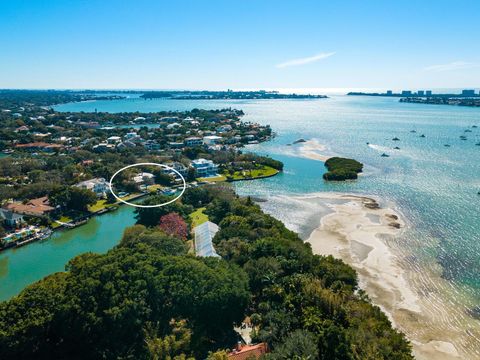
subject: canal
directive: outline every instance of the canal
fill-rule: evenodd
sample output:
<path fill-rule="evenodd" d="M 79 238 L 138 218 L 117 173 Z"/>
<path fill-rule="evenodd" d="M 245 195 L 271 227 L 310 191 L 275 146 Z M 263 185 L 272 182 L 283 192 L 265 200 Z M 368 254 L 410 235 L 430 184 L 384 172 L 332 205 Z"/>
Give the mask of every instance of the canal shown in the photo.
<path fill-rule="evenodd" d="M 31 244 L 18 248 L 10 249 L 0 253 L 0 300 L 6 300 L 17 294 L 28 285 L 33 283 L 52 273 L 63 271 L 67 262 L 74 257 L 85 252 L 105 253 L 119 242 L 125 228 L 132 226 L 135 222 L 133 207 L 124 205 L 119 207 L 116 211 L 99 216 L 93 217 L 84 225 L 71 230 L 61 230 L 54 232 L 49 239 Z"/>

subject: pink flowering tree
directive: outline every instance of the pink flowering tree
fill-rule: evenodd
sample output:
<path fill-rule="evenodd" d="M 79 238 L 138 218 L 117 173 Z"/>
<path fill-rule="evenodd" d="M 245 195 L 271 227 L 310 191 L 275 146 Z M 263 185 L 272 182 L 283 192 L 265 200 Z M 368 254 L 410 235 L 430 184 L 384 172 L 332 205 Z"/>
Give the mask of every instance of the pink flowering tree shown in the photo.
<path fill-rule="evenodd" d="M 188 233 L 187 224 L 183 218 L 177 213 L 172 213 L 167 214 L 160 217 L 159 224 L 159 228 L 167 234 L 181 239 L 186 240 Z"/>

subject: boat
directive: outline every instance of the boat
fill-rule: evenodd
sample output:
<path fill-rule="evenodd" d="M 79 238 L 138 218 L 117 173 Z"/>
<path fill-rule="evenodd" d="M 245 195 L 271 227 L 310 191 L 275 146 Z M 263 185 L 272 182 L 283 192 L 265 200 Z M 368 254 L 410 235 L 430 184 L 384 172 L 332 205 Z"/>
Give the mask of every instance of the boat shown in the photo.
<path fill-rule="evenodd" d="M 474 145 L 479 146 L 480 146 L 480 142 L 479 142 Z"/>
<path fill-rule="evenodd" d="M 423 134 L 419 136 L 422 138 L 425 138 L 425 135 Z"/>
<path fill-rule="evenodd" d="M 416 130 L 411 130 L 410 132 L 412 133 L 416 133 Z"/>
<path fill-rule="evenodd" d="M 397 146 L 393 148 L 396 150 L 400 150 L 400 147 Z"/>
<path fill-rule="evenodd" d="M 450 145 L 448 144 L 444 144 L 445 147 L 450 147 Z"/>
<path fill-rule="evenodd" d="M 159 190 L 160 193 L 167 196 L 172 196 L 176 194 L 176 190 L 169 188 L 166 188 Z"/>
<path fill-rule="evenodd" d="M 384 153 L 380 156 L 383 157 L 388 157 L 391 155 L 389 155 L 385 153 Z"/>
<path fill-rule="evenodd" d="M 459 137 L 461 138 L 459 139 L 463 140 L 467 140 L 467 137 L 463 135 Z"/>
<path fill-rule="evenodd" d="M 394 141 L 399 141 L 401 140 L 397 137 L 395 137 L 391 140 Z"/>

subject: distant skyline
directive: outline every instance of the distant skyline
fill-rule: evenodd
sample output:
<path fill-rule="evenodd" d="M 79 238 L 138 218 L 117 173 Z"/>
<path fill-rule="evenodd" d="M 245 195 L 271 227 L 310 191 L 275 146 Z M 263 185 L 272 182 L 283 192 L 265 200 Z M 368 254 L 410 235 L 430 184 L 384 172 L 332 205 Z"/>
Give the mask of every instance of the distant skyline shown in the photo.
<path fill-rule="evenodd" d="M 303 89 L 350 88 L 365 89 L 414 89 L 480 88 L 480 49 L 477 45 L 479 1 L 392 2 L 370 1 L 263 1 L 246 0 L 226 1 L 178 1 L 48 0 L 0 1 L 0 88 L 83 89 Z"/>

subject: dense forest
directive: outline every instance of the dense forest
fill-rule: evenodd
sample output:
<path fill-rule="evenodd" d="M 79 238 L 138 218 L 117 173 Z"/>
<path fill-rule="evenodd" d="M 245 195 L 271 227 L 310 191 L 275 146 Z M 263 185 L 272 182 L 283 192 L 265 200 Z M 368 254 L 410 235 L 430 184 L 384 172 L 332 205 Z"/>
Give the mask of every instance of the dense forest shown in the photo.
<path fill-rule="evenodd" d="M 248 198 L 238 198 L 227 185 L 190 188 L 180 202 L 160 211 L 143 209 L 137 213 L 138 224 L 126 230 L 119 245 L 105 254 L 84 254 L 70 260 L 64 272 L 54 274 L 28 287 L 19 295 L 0 305 L 0 359 L 178 359 L 225 359 L 226 350 L 236 344 L 237 336 L 233 330 L 247 315 L 254 326 L 253 340 L 267 342 L 271 350 L 266 359 L 413 359 L 409 343 L 402 334 L 393 329 L 389 321 L 379 308 L 373 305 L 359 288 L 355 271 L 340 260 L 311 254 L 311 248 L 279 221 L 266 214 Z M 188 214 L 198 207 L 206 207 L 205 214 L 222 229 L 214 237 L 215 248 L 222 258 L 200 258 L 188 253 L 187 242 L 157 225 L 168 212 L 188 221 Z"/>

